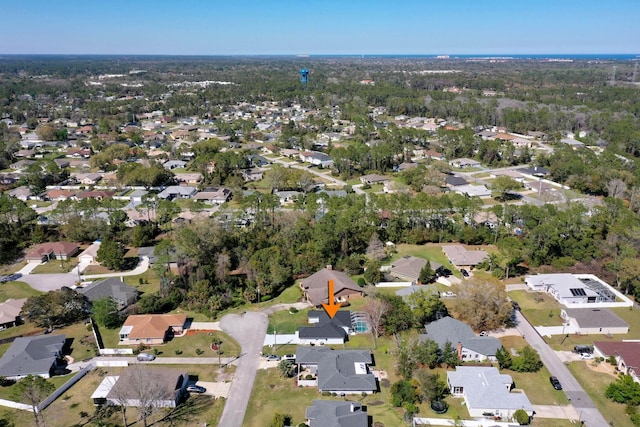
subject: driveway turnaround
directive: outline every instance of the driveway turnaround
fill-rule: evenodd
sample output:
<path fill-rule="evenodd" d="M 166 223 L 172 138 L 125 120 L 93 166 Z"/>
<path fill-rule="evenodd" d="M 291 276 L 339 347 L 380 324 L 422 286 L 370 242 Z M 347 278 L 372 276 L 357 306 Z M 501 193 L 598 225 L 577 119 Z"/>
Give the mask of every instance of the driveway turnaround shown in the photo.
<path fill-rule="evenodd" d="M 593 402 L 562 361 L 557 355 L 542 338 L 537 331 L 519 311 L 515 311 L 517 328 L 530 346 L 537 350 L 543 363 L 548 369 L 552 375 L 557 377 L 562 385 L 564 392 L 570 401 L 579 417 L 579 421 L 584 421 L 584 425 L 591 427 L 600 427 L 610 425 L 596 407 Z M 554 392 L 549 383 L 547 393 Z"/>
<path fill-rule="evenodd" d="M 241 355 L 238 360 L 237 367 L 220 421 L 219 425 L 227 427 L 242 427 L 245 414 L 253 387 L 257 370 L 260 365 L 260 355 L 268 324 L 268 319 L 266 313 L 256 312 L 247 312 L 241 315 L 230 314 L 223 317 L 220 322 L 222 330 L 236 340 L 241 345 Z"/>

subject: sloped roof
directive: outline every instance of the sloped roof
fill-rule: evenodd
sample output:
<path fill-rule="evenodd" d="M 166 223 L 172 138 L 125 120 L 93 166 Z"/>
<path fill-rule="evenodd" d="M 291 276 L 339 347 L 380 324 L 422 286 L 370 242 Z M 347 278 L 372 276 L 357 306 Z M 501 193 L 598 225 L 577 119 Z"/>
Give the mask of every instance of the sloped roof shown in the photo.
<path fill-rule="evenodd" d="M 626 366 L 635 370 L 635 371 L 640 372 L 640 342 L 637 341 L 621 342 L 598 341 L 593 343 L 596 348 L 605 356 L 618 356 L 623 359 Z"/>
<path fill-rule="evenodd" d="M 320 325 L 305 327 L 300 327 L 298 330 L 298 334 L 299 338 L 304 339 L 345 339 L 347 335 L 346 331 L 341 327 L 333 323 L 320 324 Z"/>
<path fill-rule="evenodd" d="M 92 302 L 105 297 L 111 297 L 116 301 L 123 304 L 126 304 L 138 295 L 137 289 L 126 284 L 116 277 L 111 277 L 104 280 L 94 282 L 82 288 L 77 289 L 80 294 L 84 295 Z"/>
<path fill-rule="evenodd" d="M 71 256 L 80 249 L 77 244 L 69 242 L 48 242 L 36 245 L 29 250 L 26 255 L 27 259 L 38 259 L 45 255 L 51 255 L 49 254 L 58 255 Z"/>
<path fill-rule="evenodd" d="M 131 329 L 128 335 L 129 339 L 143 339 L 148 338 L 159 339 L 163 339 L 170 326 L 177 326 L 182 327 L 186 321 L 186 314 L 147 314 L 145 315 L 130 315 L 123 325 L 123 328 L 128 327 Z"/>
<path fill-rule="evenodd" d="M 581 328 L 594 328 L 629 327 L 628 323 L 623 320 L 616 314 L 608 308 L 566 308 L 564 310 L 568 317 L 575 319 L 578 324 Z"/>
<path fill-rule="evenodd" d="M 310 310 L 308 313 L 308 318 L 310 322 L 313 319 L 317 321 L 318 324 L 323 325 L 321 324 L 333 323 L 338 326 L 343 327 L 352 328 L 351 316 L 351 312 L 348 310 L 341 310 L 337 311 L 334 317 L 330 318 L 327 313 L 323 310 Z"/>
<path fill-rule="evenodd" d="M 441 348 L 448 341 L 455 347 L 458 342 L 465 348 L 486 356 L 495 356 L 497 350 L 502 346 L 500 342 L 497 338 L 486 336 L 476 336 L 470 326 L 451 317 L 443 317 L 443 318 L 430 323 L 426 327 L 427 334 L 420 335 L 421 339 L 429 338 L 437 343 Z"/>
<path fill-rule="evenodd" d="M 324 347 L 319 348 L 298 346 L 296 354 L 296 364 L 317 365 L 318 386 L 319 390 L 342 391 L 372 391 L 377 390 L 377 383 L 374 375 L 367 372 L 367 365 L 373 364 L 371 354 L 368 350 L 334 350 Z"/>
<path fill-rule="evenodd" d="M 464 246 L 456 244 L 451 245 L 443 245 L 442 250 L 451 262 L 456 265 L 476 265 L 488 258 L 488 253 L 483 250 L 467 250 Z"/>
<path fill-rule="evenodd" d="M 482 408 L 505 409 L 514 410 L 523 409 L 530 414 L 534 409 L 525 393 L 510 393 L 506 387 L 514 382 L 509 375 L 499 373 L 498 369 L 494 367 L 462 366 L 457 366 L 455 371 L 447 371 L 448 382 L 452 387 L 459 386 L 464 388 L 464 394 L 468 407 L 473 408 Z"/>
<path fill-rule="evenodd" d="M 427 260 L 422 258 L 411 256 L 405 256 L 392 263 L 390 273 L 400 276 L 409 278 L 414 280 L 418 280 L 421 271 L 427 263 Z M 429 261 L 433 272 L 443 267 L 442 264 L 433 261 Z"/>
<path fill-rule="evenodd" d="M 6 324 L 4 323 L 14 322 L 19 315 L 25 302 L 26 302 L 27 298 L 20 299 L 7 299 L 4 303 L 0 304 L 0 324 Z"/>
<path fill-rule="evenodd" d="M 179 369 L 161 368 L 156 368 L 136 366 L 124 369 L 111 389 L 107 394 L 107 398 L 121 400 L 124 396 L 129 402 L 130 407 L 139 397 L 140 377 L 146 377 L 153 378 L 152 383 L 153 387 L 159 387 L 158 392 L 154 393 L 154 400 L 176 400 L 182 384 L 188 377 L 188 373 Z"/>
<path fill-rule="evenodd" d="M 48 374 L 52 366 L 56 359 L 56 355 L 60 353 L 65 344 L 66 336 L 59 334 L 54 335 L 46 335 L 31 337 L 22 337 L 16 338 L 12 344 L 0 360 L 0 376 L 9 377 L 25 376 L 31 374 Z"/>
<path fill-rule="evenodd" d="M 329 280 L 334 280 L 334 292 L 336 295 L 340 294 L 363 293 L 362 289 L 351 279 L 345 273 L 330 269 L 325 268 L 304 279 L 301 283 L 303 288 L 307 291 L 308 299 L 313 305 L 317 306 L 328 301 L 328 284 Z"/>
<path fill-rule="evenodd" d="M 359 402 L 353 402 L 347 401 L 343 402 L 339 401 L 313 400 L 313 406 L 306 407 L 305 417 L 309 422 L 310 427 L 369 427 L 367 412 Z"/>

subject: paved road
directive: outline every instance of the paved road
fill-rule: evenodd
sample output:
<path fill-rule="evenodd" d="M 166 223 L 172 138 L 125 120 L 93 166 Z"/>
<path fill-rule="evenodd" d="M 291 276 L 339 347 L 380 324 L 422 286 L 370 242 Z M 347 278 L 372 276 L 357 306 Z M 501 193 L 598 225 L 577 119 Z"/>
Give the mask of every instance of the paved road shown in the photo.
<path fill-rule="evenodd" d="M 517 328 L 529 345 L 539 352 L 542 361 L 551 373 L 558 378 L 562 385 L 565 393 L 570 400 L 576 411 L 588 427 L 603 427 L 609 425 L 603 416 L 581 386 L 568 369 L 556 354 L 541 337 L 536 330 L 519 311 L 515 311 Z M 547 393 L 553 392 L 550 383 Z"/>
<path fill-rule="evenodd" d="M 348 183 L 332 176 L 330 170 L 326 169 L 320 170 L 316 168 L 310 168 L 308 164 L 293 162 L 291 162 L 287 159 L 277 158 L 272 160 L 276 163 L 282 164 L 284 166 L 307 171 L 312 174 L 322 178 L 334 184 L 344 186 L 348 185 Z M 365 191 L 358 187 L 361 186 L 351 186 L 356 194 L 366 194 Z"/>
<path fill-rule="evenodd" d="M 261 312 L 247 312 L 242 315 L 230 314 L 223 317 L 220 322 L 221 328 L 241 345 L 241 356 L 238 360 L 236 372 L 230 388 L 228 398 L 221 417 L 219 425 L 227 427 L 242 427 L 245 414 L 255 380 L 256 372 L 260 365 L 260 354 L 267 329 L 268 323 L 267 315 Z"/>

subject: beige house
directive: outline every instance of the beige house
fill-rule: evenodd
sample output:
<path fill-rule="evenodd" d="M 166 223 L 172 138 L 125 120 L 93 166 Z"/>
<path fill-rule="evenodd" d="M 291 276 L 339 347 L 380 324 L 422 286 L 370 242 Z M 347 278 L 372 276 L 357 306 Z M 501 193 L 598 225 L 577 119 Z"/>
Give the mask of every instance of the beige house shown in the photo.
<path fill-rule="evenodd" d="M 151 345 L 162 344 L 169 339 L 177 335 L 181 335 L 185 332 L 186 314 L 147 314 L 145 315 L 130 315 L 127 319 L 119 332 L 120 339 L 119 344 L 124 345 L 133 345 L 142 344 Z"/>
<path fill-rule="evenodd" d="M 333 270 L 332 268 L 328 267 L 317 272 L 301 281 L 300 286 L 304 294 L 306 300 L 315 306 L 321 306 L 321 303 L 328 303 L 328 284 L 329 280 L 333 280 L 334 284 L 334 294 L 336 302 L 346 302 L 351 298 L 363 296 L 363 291 L 356 283 L 343 272 Z"/>

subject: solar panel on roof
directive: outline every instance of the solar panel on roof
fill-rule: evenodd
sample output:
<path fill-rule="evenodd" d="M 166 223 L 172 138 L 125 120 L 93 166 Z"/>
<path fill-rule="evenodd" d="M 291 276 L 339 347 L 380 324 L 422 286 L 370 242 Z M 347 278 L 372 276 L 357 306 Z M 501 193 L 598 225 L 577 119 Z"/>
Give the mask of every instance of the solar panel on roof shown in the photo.
<path fill-rule="evenodd" d="M 586 293 L 584 289 L 580 288 L 571 288 L 570 291 L 573 296 L 586 296 Z"/>

